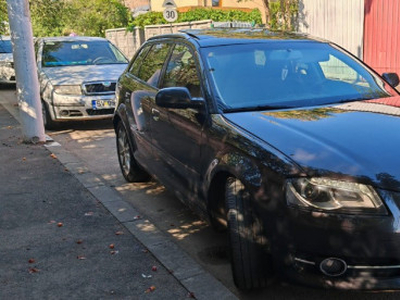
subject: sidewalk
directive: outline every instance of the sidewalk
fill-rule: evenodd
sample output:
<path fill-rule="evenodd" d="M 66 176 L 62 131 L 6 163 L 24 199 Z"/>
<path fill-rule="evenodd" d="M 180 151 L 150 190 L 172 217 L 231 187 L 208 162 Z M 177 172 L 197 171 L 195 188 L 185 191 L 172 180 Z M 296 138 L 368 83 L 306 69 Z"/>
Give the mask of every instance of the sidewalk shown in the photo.
<path fill-rule="evenodd" d="M 21 143 L 21 131 L 19 123 L 0 104 L 0 295 L 0 299 L 187 299 L 192 296 L 168 270 L 91 194 L 51 152 L 42 145 L 29 145 Z"/>

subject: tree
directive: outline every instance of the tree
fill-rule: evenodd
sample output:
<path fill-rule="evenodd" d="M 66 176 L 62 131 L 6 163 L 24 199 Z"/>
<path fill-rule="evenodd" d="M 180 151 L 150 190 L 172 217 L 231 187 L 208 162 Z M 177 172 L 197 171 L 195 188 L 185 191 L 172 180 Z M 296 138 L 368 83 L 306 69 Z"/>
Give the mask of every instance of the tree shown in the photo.
<path fill-rule="evenodd" d="M 70 10 L 69 19 L 66 23 L 67 27 L 79 34 L 91 36 L 105 36 L 105 30 L 111 28 L 126 27 L 130 18 L 129 9 L 122 4 L 121 0 L 70 0 Z"/>
<path fill-rule="evenodd" d="M 8 29 L 8 20 L 7 5 L 6 0 L 0 0 L 0 35 L 3 35 L 7 33 Z"/>
<path fill-rule="evenodd" d="M 65 29 L 68 16 L 70 11 L 69 7 L 69 3 L 62 0 L 30 0 L 30 6 L 32 23 L 33 31 L 34 36 L 38 37 L 45 36 L 58 36 L 63 34 Z"/>

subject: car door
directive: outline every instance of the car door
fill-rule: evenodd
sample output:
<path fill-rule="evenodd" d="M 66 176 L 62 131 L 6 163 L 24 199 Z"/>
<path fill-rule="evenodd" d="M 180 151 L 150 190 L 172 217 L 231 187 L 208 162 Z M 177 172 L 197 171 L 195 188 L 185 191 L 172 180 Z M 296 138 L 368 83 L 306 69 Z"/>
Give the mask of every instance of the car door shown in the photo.
<path fill-rule="evenodd" d="M 163 168 L 167 169 L 169 174 L 169 180 L 175 180 L 173 184 L 176 189 L 180 189 L 184 192 L 197 190 L 200 176 L 200 161 L 202 137 L 202 133 L 204 122 L 204 117 L 203 112 L 196 109 L 179 109 L 163 108 L 158 106 L 153 109 L 153 117 L 151 120 L 152 136 L 156 159 L 163 164 Z M 193 98 L 203 98 L 200 80 L 198 62 L 193 50 L 187 44 L 176 44 L 172 51 L 165 70 L 164 75 L 161 81 L 160 88 L 173 87 L 187 87 Z"/>
<path fill-rule="evenodd" d="M 147 165 L 153 161 L 151 122 L 151 114 L 155 101 L 155 96 L 158 90 L 157 86 L 159 81 L 162 68 L 170 49 L 170 44 L 166 43 L 153 43 L 143 48 L 126 74 L 122 77 L 120 81 L 122 89 L 120 92 L 125 99 L 125 103 L 127 107 L 130 129 L 135 137 L 135 141 L 137 145 L 137 149 L 136 158 L 143 164 Z"/>

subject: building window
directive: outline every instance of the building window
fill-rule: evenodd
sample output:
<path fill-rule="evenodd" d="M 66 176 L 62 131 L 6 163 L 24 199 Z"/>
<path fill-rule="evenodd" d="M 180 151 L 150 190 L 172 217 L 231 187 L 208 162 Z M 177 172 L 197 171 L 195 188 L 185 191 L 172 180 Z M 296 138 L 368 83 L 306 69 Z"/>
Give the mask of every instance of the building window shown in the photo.
<path fill-rule="evenodd" d="M 222 6 L 222 0 L 212 0 L 212 7 L 218 7 Z"/>

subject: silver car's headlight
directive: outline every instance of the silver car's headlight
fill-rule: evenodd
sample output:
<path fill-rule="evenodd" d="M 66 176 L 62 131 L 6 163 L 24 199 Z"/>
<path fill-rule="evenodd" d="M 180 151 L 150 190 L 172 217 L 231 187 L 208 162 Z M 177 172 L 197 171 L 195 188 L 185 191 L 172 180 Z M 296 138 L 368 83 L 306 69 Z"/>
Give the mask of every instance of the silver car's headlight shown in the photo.
<path fill-rule="evenodd" d="M 80 95 L 82 94 L 81 87 L 78 85 L 55 85 L 54 88 L 54 92 L 61 95 Z"/>
<path fill-rule="evenodd" d="M 325 178 L 297 178 L 288 180 L 286 186 L 286 197 L 288 204 L 306 208 L 339 213 L 357 213 L 386 215 L 387 211 L 382 201 L 376 191 L 370 186 L 353 182 L 336 180 Z"/>

